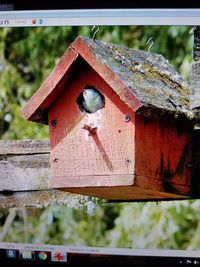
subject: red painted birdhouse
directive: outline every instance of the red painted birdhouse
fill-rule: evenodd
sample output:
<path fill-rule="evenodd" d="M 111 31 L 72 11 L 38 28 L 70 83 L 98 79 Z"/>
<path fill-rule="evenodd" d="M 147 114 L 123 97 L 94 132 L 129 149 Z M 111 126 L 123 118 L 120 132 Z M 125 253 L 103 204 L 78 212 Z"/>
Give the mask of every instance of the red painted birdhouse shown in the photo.
<path fill-rule="evenodd" d="M 79 36 L 71 45 L 36 93 L 35 93 L 22 111 L 26 119 L 49 125 L 51 149 L 51 186 L 56 188 L 63 187 L 71 188 L 76 187 L 102 187 L 107 188 L 111 191 L 117 186 L 124 192 L 125 196 L 119 198 L 128 198 L 127 188 L 136 188 L 180 194 L 188 194 L 190 187 L 190 170 L 189 165 L 191 161 L 191 133 L 193 126 L 190 116 L 191 116 L 188 86 L 171 65 L 160 55 L 103 42 Z"/>

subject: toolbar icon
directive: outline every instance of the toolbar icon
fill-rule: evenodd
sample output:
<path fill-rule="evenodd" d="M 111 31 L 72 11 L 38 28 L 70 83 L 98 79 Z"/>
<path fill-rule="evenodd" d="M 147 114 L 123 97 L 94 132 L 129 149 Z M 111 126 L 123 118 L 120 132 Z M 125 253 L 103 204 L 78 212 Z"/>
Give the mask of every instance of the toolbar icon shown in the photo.
<path fill-rule="evenodd" d="M 35 258 L 34 252 L 33 251 L 23 250 L 24 251 L 20 251 L 21 259 L 26 260 L 34 260 Z"/>
<path fill-rule="evenodd" d="M 16 251 L 17 250 L 10 249 L 9 248 L 6 252 L 7 258 L 16 258 L 16 254 L 17 256 Z"/>
<path fill-rule="evenodd" d="M 43 19 L 39 19 L 38 22 L 40 25 L 43 24 Z"/>
<path fill-rule="evenodd" d="M 67 262 L 67 253 L 65 252 L 51 252 L 51 261 L 56 262 Z"/>
<path fill-rule="evenodd" d="M 39 252 L 38 256 L 40 260 L 46 260 L 48 256 L 46 252 Z"/>

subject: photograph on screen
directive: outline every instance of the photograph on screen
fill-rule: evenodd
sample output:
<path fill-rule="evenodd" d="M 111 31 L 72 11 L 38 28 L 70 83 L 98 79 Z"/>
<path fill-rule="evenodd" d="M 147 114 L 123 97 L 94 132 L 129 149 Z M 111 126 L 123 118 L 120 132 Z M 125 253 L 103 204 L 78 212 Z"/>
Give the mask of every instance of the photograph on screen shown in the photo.
<path fill-rule="evenodd" d="M 100 26 L 94 28 L 90 26 L 28 27 L 0 28 L 0 140 L 5 143 L 4 151 L 8 142 L 19 140 L 23 142 L 45 140 L 45 149 L 40 147 L 37 155 L 28 151 L 29 147 L 18 147 L 22 153 L 17 156 L 16 147 L 9 146 L 10 152 L 0 154 L 1 198 L 4 204 L 0 210 L 0 242 L 44 244 L 118 248 L 186 250 L 200 250 L 200 217 L 199 213 L 200 201 L 191 198 L 193 170 L 190 165 L 192 161 L 191 146 L 194 127 L 198 132 L 199 126 L 193 121 L 189 103 L 191 80 L 191 71 L 193 60 L 193 28 L 188 26 L 137 26 Z M 30 199 L 31 207 L 17 207 L 18 199 L 12 196 L 12 192 L 25 192 L 29 190 L 46 189 L 44 187 L 74 192 L 85 192 L 86 196 L 79 195 L 74 203 L 67 205 L 60 205 L 37 203 L 37 198 Z M 141 189 L 137 192 L 139 199 L 129 202 L 130 187 L 135 185 Z M 102 192 L 89 190 L 84 191 L 84 187 L 101 187 Z M 110 202 L 105 199 L 112 192 L 117 192 Z M 14 208 L 4 208 L 6 201 L 11 201 Z M 41 176 L 32 175 L 38 168 Z M 45 154 L 48 146 L 51 156 Z M 141 196 L 143 186 L 146 198 Z"/>

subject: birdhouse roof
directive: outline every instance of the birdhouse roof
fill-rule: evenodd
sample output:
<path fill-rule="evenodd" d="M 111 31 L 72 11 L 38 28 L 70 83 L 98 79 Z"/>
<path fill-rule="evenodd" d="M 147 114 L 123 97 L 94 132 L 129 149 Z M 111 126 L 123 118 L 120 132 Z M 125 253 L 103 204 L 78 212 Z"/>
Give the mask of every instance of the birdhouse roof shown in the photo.
<path fill-rule="evenodd" d="M 78 37 L 71 45 L 62 57 L 51 73 L 44 82 L 36 93 L 32 97 L 23 110 L 24 118 L 43 123 L 47 123 L 47 111 L 61 92 L 66 88 L 65 84 L 69 81 L 77 67 L 79 62 L 83 61 L 90 65 L 111 87 L 127 105 L 135 111 L 143 108 L 147 108 L 173 112 L 177 114 L 183 114 L 187 117 L 191 117 L 190 106 L 190 95 L 189 86 L 169 62 L 161 55 L 134 49 L 123 46 L 83 37 Z"/>

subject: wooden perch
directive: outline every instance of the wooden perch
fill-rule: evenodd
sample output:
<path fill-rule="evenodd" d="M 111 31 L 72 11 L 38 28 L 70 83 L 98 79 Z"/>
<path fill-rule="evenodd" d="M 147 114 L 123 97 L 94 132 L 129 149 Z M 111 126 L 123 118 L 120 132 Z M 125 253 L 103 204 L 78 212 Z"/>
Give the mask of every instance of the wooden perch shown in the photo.
<path fill-rule="evenodd" d="M 65 189 L 50 189 L 49 181 L 50 179 L 50 153 L 49 142 L 48 140 L 36 141 L 25 140 L 19 141 L 0 141 L 0 207 L 21 207 L 30 206 L 43 207 L 49 205 L 59 205 L 63 204 L 71 206 L 79 206 L 85 203 L 89 200 L 88 196 L 93 196 L 94 194 L 98 197 L 105 198 L 111 200 L 120 200 L 120 197 L 126 195 L 126 200 L 140 200 L 179 199 L 188 198 L 193 196 L 197 197 L 199 196 L 198 192 L 200 187 L 200 182 L 199 175 L 200 171 L 199 167 L 200 155 L 198 151 L 200 136 L 200 132 L 195 130 L 194 138 L 196 142 L 193 148 L 197 150 L 194 154 L 196 158 L 195 162 L 192 187 L 191 189 L 192 195 L 181 195 L 142 188 L 137 186 L 108 188 L 70 188 L 67 189 L 67 193 Z M 73 193 L 80 193 L 78 195 Z"/>

